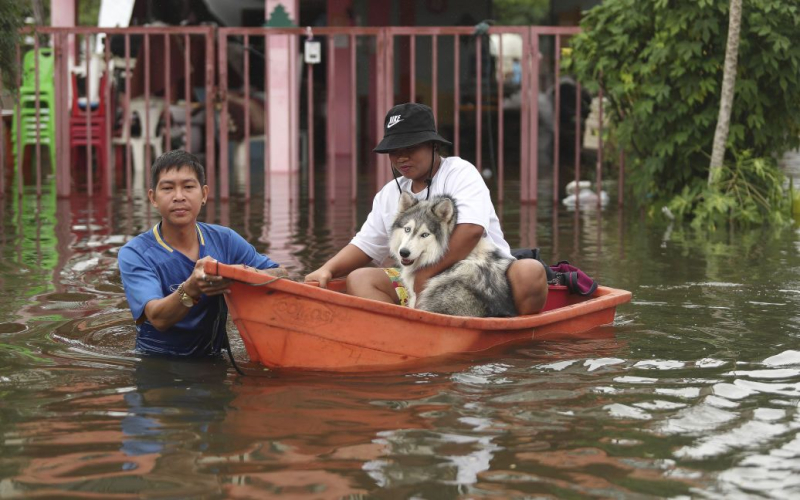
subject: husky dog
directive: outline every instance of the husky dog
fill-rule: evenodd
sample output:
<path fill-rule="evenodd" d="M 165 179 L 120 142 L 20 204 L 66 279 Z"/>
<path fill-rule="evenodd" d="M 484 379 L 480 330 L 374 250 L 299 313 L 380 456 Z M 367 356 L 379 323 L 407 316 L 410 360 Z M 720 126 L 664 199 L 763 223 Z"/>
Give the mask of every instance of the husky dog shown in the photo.
<path fill-rule="evenodd" d="M 443 314 L 478 317 L 505 317 L 517 315 L 506 273 L 514 259 L 503 257 L 492 242 L 484 237 L 466 258 L 437 275 L 429 279 L 423 292 L 417 297 L 414 291 L 415 272 L 419 269 L 436 263 L 443 257 L 448 248 L 449 239 L 456 225 L 457 211 L 455 200 L 447 196 L 434 197 L 429 201 L 419 201 L 407 192 L 403 192 L 399 202 L 398 213 L 394 221 L 390 242 L 391 253 L 401 267 L 401 278 L 409 296 L 409 306 L 414 308 L 419 301 L 419 309 Z"/>

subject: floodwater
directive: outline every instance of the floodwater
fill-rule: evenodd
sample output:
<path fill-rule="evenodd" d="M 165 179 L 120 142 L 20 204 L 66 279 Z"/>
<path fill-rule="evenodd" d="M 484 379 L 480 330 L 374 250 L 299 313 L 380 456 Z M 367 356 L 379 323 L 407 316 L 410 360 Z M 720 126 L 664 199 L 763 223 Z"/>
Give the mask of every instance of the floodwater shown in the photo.
<path fill-rule="evenodd" d="M 731 231 L 709 236 L 650 221 L 640 214 L 611 208 L 575 213 L 546 204 L 520 207 L 512 198 L 501 207 L 502 222 L 512 246 L 540 245 L 546 260 L 570 260 L 604 284 L 633 291 L 633 302 L 619 307 L 614 324 L 596 330 L 596 340 L 521 344 L 498 353 L 442 360 L 407 372 L 361 375 L 268 372 L 248 363 L 241 341 L 233 334 L 234 355 L 251 375 L 239 377 L 226 359 L 198 362 L 144 358 L 133 352 L 135 331 L 126 304 L 116 263 L 117 250 L 131 237 L 158 221 L 141 195 L 109 201 L 78 196 L 63 201 L 48 194 L 1 200 L 0 271 L 0 496 L 94 498 L 161 497 L 242 498 L 656 498 L 799 498 L 800 490 L 800 232 L 796 227 L 777 234 L 768 230 Z M 347 203 L 237 199 L 208 206 L 203 220 L 231 225 L 262 251 L 288 266 L 295 279 L 311 271 L 346 243 L 369 209 L 369 200 Z"/>

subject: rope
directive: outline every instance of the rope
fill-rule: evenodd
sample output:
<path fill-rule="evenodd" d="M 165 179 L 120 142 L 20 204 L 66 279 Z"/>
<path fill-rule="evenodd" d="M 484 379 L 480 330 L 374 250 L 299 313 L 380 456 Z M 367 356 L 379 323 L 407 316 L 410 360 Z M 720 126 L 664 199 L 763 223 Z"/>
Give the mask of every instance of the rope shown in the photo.
<path fill-rule="evenodd" d="M 287 279 L 287 277 L 283 276 L 278 276 L 271 279 L 261 283 L 244 283 L 250 286 L 258 287 L 267 285 L 281 279 Z"/>
<path fill-rule="evenodd" d="M 230 344 L 229 337 L 226 330 L 225 344 L 225 348 L 226 348 L 231 362 L 233 366 L 239 375 L 245 376 L 245 373 L 240 369 L 235 360 L 232 353 L 232 349 Z"/>
<path fill-rule="evenodd" d="M 225 347 L 227 350 L 230 361 L 237 373 L 242 376 L 247 375 L 239 367 L 236 362 L 233 356 L 228 334 L 226 330 Z M 278 280 L 287 278 L 283 276 L 278 276 L 261 283 L 246 283 L 247 285 L 256 287 L 263 286 L 270 284 Z M 260 374 L 256 376 L 261 376 Z"/>

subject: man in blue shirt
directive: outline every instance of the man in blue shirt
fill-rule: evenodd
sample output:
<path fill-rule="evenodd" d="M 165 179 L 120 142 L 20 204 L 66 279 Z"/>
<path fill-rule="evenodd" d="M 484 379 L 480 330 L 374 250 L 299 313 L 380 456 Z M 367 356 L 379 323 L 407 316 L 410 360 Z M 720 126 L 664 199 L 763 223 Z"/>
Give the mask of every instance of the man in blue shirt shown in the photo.
<path fill-rule="evenodd" d="M 154 162 L 151 172 L 153 187 L 148 194 L 151 203 L 160 213 L 162 221 L 129 242 L 119 251 L 118 260 L 122 281 L 133 317 L 137 325 L 136 350 L 144 353 L 189 356 L 217 355 L 225 344 L 227 311 L 223 295 L 229 292 L 230 281 L 219 276 L 206 276 L 203 263 L 213 259 L 226 264 L 241 264 L 273 276 L 286 276 L 286 270 L 262 254 L 233 230 L 220 226 L 198 222 L 197 217 L 208 196 L 204 168 L 194 155 L 179 150 L 165 153 Z"/>

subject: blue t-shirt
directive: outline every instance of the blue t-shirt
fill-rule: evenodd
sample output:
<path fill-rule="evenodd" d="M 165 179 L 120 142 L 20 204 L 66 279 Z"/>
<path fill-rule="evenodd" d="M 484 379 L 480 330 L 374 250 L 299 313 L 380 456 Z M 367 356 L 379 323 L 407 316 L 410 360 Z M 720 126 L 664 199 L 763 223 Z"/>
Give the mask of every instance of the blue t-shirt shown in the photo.
<path fill-rule="evenodd" d="M 141 234 L 122 247 L 119 252 L 118 263 L 125 292 L 134 321 L 141 317 L 149 301 L 163 298 L 174 292 L 193 272 L 196 263 L 182 253 L 171 248 L 161 237 L 159 223 L 150 230 Z M 216 355 L 221 351 L 226 335 L 227 307 L 222 295 L 210 297 L 203 295 L 183 319 L 164 332 L 160 332 L 147 320 L 137 326 L 136 350 L 144 353 L 189 356 Z M 235 231 L 225 227 L 197 222 L 196 226 L 199 244 L 199 259 L 209 255 L 223 264 L 244 264 L 259 269 L 276 268 L 278 264 L 260 253 Z"/>

